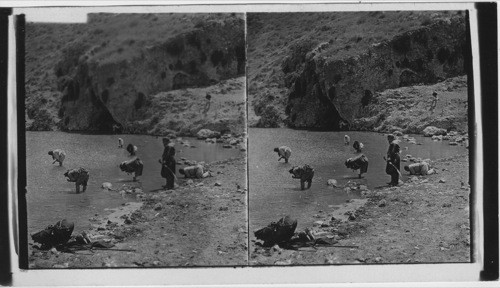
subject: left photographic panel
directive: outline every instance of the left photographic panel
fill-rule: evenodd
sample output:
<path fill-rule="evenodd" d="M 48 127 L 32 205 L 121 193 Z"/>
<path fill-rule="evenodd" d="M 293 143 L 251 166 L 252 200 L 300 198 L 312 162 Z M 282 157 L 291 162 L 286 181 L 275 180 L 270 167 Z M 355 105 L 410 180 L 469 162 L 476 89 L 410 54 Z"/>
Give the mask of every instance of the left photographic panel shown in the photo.
<path fill-rule="evenodd" d="M 139 8 L 77 8 L 61 7 L 57 8 L 24 8 L 14 13 L 25 14 L 25 95 L 17 95 L 25 104 L 24 119 L 26 142 L 26 196 L 28 260 L 30 269 L 51 268 L 163 267 L 194 266 L 242 266 L 248 263 L 246 140 L 245 15 L 238 13 L 171 13 L 158 7 L 141 12 Z"/>

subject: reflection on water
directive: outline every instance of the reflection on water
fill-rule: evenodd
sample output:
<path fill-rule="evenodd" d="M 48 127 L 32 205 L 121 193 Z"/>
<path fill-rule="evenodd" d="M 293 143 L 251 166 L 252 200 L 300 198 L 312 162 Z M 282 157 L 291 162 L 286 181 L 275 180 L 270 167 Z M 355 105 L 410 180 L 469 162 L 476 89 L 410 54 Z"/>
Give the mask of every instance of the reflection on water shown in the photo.
<path fill-rule="evenodd" d="M 386 154 L 388 144 L 386 138 L 383 134 L 367 132 L 314 132 L 302 130 L 280 129 L 268 129 L 250 128 L 249 134 L 249 214 L 251 231 L 258 229 L 286 215 L 290 215 L 298 219 L 298 230 L 312 224 L 312 216 L 320 210 L 327 211 L 333 209 L 328 205 L 334 205 L 342 203 L 351 198 L 360 197 L 355 193 L 348 194 L 339 188 L 333 189 L 326 186 L 327 179 L 336 179 L 340 187 L 351 181 L 366 185 L 371 189 L 375 187 L 384 185 L 390 181 L 390 176 L 385 173 L 385 162 L 382 157 Z M 416 145 L 401 141 L 402 157 L 409 154 L 415 157 L 437 159 L 465 153 L 467 149 L 462 146 L 450 146 L 447 141 L 443 142 L 435 142 L 428 138 L 417 136 L 416 140 L 424 145 Z M 355 155 L 352 143 L 356 140 L 364 144 L 363 152 L 369 159 L 368 173 L 363 175 L 362 179 L 357 178 L 357 173 L 345 167 L 344 163 L 346 159 Z M 316 170 L 311 189 L 300 191 L 300 181 L 292 178 L 288 171 L 293 165 L 309 164 Z M 285 164 L 283 160 L 278 162 L 278 156 L 272 149 L 282 145 L 288 146 L 293 150 L 289 163 Z M 351 145 L 344 146 L 344 134 L 350 135 Z M 401 162 L 402 169 L 406 162 Z"/>
<path fill-rule="evenodd" d="M 142 185 L 145 192 L 157 191 L 166 182 L 160 175 L 160 165 L 158 161 L 163 151 L 162 139 L 153 136 L 137 135 L 85 135 L 73 133 L 53 132 L 27 132 L 26 138 L 27 172 L 27 208 L 29 233 L 33 233 L 63 218 L 75 222 L 75 231 L 86 229 L 90 224 L 88 219 L 96 214 L 103 214 L 106 207 L 115 208 L 126 202 L 134 201 L 134 199 L 125 199 L 116 192 L 101 190 L 102 182 L 111 182 L 114 188 L 118 188 L 124 185 Z M 186 139 L 197 148 L 186 147 L 176 144 L 176 159 L 183 157 L 192 160 L 210 162 L 238 156 L 242 153 L 237 149 L 224 149 L 221 144 L 210 144 L 194 139 Z M 138 147 L 137 156 L 144 161 L 143 176 L 139 177 L 140 183 L 132 182 L 132 176 L 121 171 L 118 166 L 121 162 L 131 158 L 126 150 L 118 148 L 118 140 L 119 136 L 124 140 L 125 148 L 128 143 L 132 143 Z M 63 174 L 66 170 L 79 167 L 83 167 L 90 171 L 90 177 L 86 193 L 75 194 L 75 183 L 67 182 Z M 59 148 L 65 150 L 67 155 L 62 167 L 52 163 L 52 157 L 46 152 Z"/>

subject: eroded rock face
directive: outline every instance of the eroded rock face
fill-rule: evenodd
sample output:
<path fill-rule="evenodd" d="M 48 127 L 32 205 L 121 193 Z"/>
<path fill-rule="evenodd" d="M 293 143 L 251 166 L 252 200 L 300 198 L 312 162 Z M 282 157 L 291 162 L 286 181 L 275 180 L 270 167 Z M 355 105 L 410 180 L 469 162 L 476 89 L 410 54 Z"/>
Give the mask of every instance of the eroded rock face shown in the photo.
<path fill-rule="evenodd" d="M 452 77 L 465 74 L 464 63 L 464 55 L 468 50 L 466 43 L 465 24 L 463 16 L 439 21 L 431 25 L 396 36 L 392 40 L 372 45 L 367 51 L 358 55 L 343 59 L 338 59 L 334 56 L 323 55 L 322 51 L 328 47 L 328 43 L 322 43 L 306 54 L 304 68 L 291 59 L 284 62 L 283 70 L 286 74 L 286 83 L 289 87 L 288 104 L 286 110 L 290 127 L 302 128 L 320 128 L 334 130 L 348 129 L 353 120 L 360 116 L 369 104 L 374 93 L 388 89 L 418 84 L 431 84 Z M 379 120 L 373 119 L 374 123 Z"/>
<path fill-rule="evenodd" d="M 152 96 L 160 92 L 187 88 L 214 85 L 222 80 L 236 77 L 243 74 L 245 65 L 244 23 L 241 18 L 226 18 L 222 21 L 211 20 L 197 25 L 194 30 L 180 34 L 155 45 L 143 47 L 138 55 L 115 57 L 111 55 L 100 59 L 93 58 L 94 48 L 80 43 L 68 51 L 56 68 L 59 84 L 58 88 L 63 94 L 59 116 L 62 120 L 62 130 L 86 130 L 135 132 L 130 127 L 150 116 L 146 112 Z"/>

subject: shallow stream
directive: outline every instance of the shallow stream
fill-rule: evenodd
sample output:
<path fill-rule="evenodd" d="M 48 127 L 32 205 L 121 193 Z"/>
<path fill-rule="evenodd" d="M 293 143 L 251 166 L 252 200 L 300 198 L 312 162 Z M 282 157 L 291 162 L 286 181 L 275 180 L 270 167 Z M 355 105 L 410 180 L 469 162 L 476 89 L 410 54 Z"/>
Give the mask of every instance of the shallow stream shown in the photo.
<path fill-rule="evenodd" d="M 26 138 L 27 172 L 27 195 L 28 233 L 36 232 L 57 221 L 65 218 L 75 223 L 75 231 L 80 231 L 90 227 L 89 219 L 97 214 L 102 215 L 111 213 L 105 208 L 115 208 L 126 202 L 135 201 L 135 198 L 123 198 L 117 191 L 108 191 L 101 189 L 102 182 L 110 182 L 115 189 L 127 185 L 136 186 L 141 185 L 145 192 L 154 192 L 159 190 L 166 180 L 159 175 L 161 166 L 158 162 L 163 151 L 163 147 L 161 138 L 143 135 L 95 135 L 59 132 L 27 132 Z M 197 148 L 191 148 L 176 144 L 176 159 L 183 157 L 190 160 L 210 162 L 238 156 L 242 154 L 238 149 L 231 149 L 223 148 L 221 144 L 211 144 L 192 138 L 185 138 Z M 132 176 L 121 171 L 118 166 L 122 162 L 132 158 L 126 150 L 118 148 L 118 140 L 120 136 L 124 141 L 124 148 L 128 143 L 132 143 L 138 147 L 137 155 L 144 163 L 143 176 L 139 177 L 139 182 L 132 182 Z M 66 170 L 80 167 L 84 167 L 91 173 L 86 193 L 75 194 L 75 183 L 67 181 L 63 174 Z M 57 148 L 65 150 L 67 156 L 62 167 L 52 163 L 52 157 L 46 153 Z M 177 170 L 182 166 L 178 165 Z"/>
<path fill-rule="evenodd" d="M 332 205 L 344 204 L 348 199 L 360 197 L 359 193 L 347 193 L 341 188 L 330 189 L 326 184 L 328 179 L 335 179 L 342 188 L 348 181 L 354 181 L 360 184 L 367 185 L 369 189 L 385 185 L 390 181 L 390 176 L 385 173 L 385 163 L 383 159 L 388 147 L 388 142 L 383 134 L 368 132 L 315 132 L 303 130 L 250 128 L 249 133 L 249 211 L 250 231 L 254 231 L 286 215 L 290 215 L 298 220 L 298 229 L 304 228 L 312 224 L 313 220 L 312 216 L 320 211 L 332 211 Z M 467 151 L 464 146 L 450 146 L 447 141 L 439 142 L 420 136 L 415 136 L 417 142 L 423 145 L 417 145 L 402 141 L 400 145 L 402 150 L 401 158 L 409 154 L 417 158 L 436 160 L 442 158 L 462 154 Z M 368 173 L 363 175 L 363 179 L 358 179 L 358 174 L 345 167 L 344 163 L 346 159 L 355 156 L 352 144 L 356 140 L 361 142 L 365 145 L 363 152 L 369 159 Z M 288 171 L 293 165 L 309 164 L 316 170 L 311 189 L 301 191 L 299 179 L 293 179 Z M 284 145 L 290 147 L 292 151 L 289 163 L 279 162 L 277 154 L 272 149 Z M 344 134 L 350 135 L 351 145 L 344 145 Z M 401 169 L 409 163 L 401 162 Z M 408 178 L 404 176 L 403 181 Z M 407 173 L 402 171 L 403 175 Z"/>

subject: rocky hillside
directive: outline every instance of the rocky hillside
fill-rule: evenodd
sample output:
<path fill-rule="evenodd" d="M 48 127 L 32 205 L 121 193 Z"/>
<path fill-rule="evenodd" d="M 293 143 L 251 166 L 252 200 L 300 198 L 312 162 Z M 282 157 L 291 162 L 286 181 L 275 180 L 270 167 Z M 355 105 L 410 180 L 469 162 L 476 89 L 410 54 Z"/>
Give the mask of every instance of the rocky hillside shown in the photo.
<path fill-rule="evenodd" d="M 265 14 L 248 15 L 249 97 L 255 116 L 249 112 L 251 125 L 266 127 L 286 126 L 298 128 L 310 128 L 334 130 L 367 128 L 353 125 L 356 119 L 367 117 L 366 110 L 378 110 L 367 106 L 376 103 L 371 100 L 376 93 L 395 88 L 417 85 L 432 85 L 448 78 L 465 74 L 464 55 L 467 51 L 464 14 L 459 11 L 426 12 L 408 11 L 396 12 L 287 13 L 272 17 Z"/>
<path fill-rule="evenodd" d="M 351 129 L 380 132 L 389 132 L 400 131 L 404 133 L 421 134 L 424 129 L 429 126 L 439 127 L 448 131 L 457 131 L 461 133 L 467 133 L 468 125 L 468 111 L 467 76 L 453 77 L 433 85 L 425 85 L 404 87 L 386 90 L 382 92 L 378 92 L 373 95 L 351 124 Z M 439 96 L 434 110 L 431 109 L 434 91 Z"/>
<path fill-rule="evenodd" d="M 243 76 L 245 71 L 245 53 L 244 20 L 241 14 L 91 14 L 87 24 L 48 24 L 28 23 L 27 28 L 26 51 L 27 99 L 27 130 L 60 129 L 70 131 L 95 131 L 106 132 L 117 131 L 137 133 L 166 130 L 179 131 L 187 126 L 178 125 L 158 127 L 164 117 L 153 112 L 157 110 L 158 95 L 165 92 L 205 86 L 207 91 L 211 91 L 222 81 Z M 175 105 L 164 105 L 163 114 L 176 114 Z M 221 130 L 228 130 L 237 126 L 234 122 L 241 121 L 240 117 L 235 117 Z M 235 95 L 235 101 L 244 102 L 243 89 L 241 95 Z M 175 92 L 169 96 L 190 94 Z M 194 101 L 205 101 L 204 95 Z M 226 90 L 235 90 L 232 83 Z M 182 102 L 186 99 L 177 99 L 173 102 Z M 150 123 L 151 127 L 145 127 L 143 123 Z M 217 123 L 221 123 L 221 119 L 216 119 Z"/>

